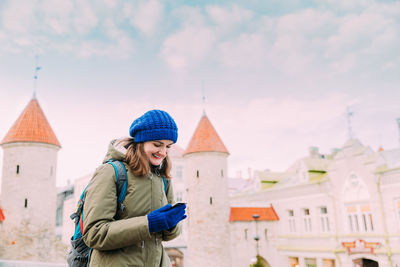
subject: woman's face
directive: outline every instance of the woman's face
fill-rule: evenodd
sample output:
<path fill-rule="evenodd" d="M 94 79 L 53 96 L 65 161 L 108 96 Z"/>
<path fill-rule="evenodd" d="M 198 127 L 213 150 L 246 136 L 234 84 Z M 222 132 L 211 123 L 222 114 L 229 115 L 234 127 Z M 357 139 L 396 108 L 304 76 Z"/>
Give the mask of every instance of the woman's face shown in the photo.
<path fill-rule="evenodd" d="M 167 155 L 169 149 L 173 143 L 173 141 L 169 140 L 157 140 L 153 141 L 150 141 L 144 142 L 144 151 L 149 160 L 150 164 L 157 166 L 161 164 L 164 159 Z"/>

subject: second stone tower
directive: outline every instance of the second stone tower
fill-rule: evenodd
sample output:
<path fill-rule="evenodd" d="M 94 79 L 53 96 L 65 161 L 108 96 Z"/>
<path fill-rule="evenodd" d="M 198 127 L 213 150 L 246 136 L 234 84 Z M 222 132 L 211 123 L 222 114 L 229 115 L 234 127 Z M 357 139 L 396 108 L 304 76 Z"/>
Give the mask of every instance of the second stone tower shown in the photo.
<path fill-rule="evenodd" d="M 184 154 L 185 164 L 185 178 L 187 191 L 188 209 L 188 228 L 189 232 L 188 245 L 188 259 L 189 267 L 195 267 L 206 266 L 231 267 L 229 219 L 230 206 L 229 202 L 227 168 L 227 160 L 229 153 L 219 136 L 206 115 L 204 113 Z"/>

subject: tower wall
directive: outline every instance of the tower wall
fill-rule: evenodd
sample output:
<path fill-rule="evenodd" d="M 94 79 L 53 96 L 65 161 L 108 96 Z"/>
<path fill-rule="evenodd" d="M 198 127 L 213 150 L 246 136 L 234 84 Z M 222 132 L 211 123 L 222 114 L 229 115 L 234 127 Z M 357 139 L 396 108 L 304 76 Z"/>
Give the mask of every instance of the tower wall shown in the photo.
<path fill-rule="evenodd" d="M 229 214 L 230 210 L 228 190 L 227 167 L 227 153 L 213 152 L 198 152 L 184 155 L 186 163 L 184 172 L 186 181 L 188 206 L 188 222 L 189 236 L 188 241 L 189 267 L 195 267 L 206 266 L 231 267 L 229 220 Z"/>
<path fill-rule="evenodd" d="M 29 219 L 30 223 L 42 227 L 48 227 L 54 231 L 55 226 L 56 206 L 57 191 L 56 193 L 56 178 L 57 154 L 59 147 L 52 145 L 42 143 L 24 142 L 3 144 L 3 162 L 2 183 L 0 199 L 5 215 L 4 227 L 8 228 L 11 227 L 19 226 L 22 219 Z"/>

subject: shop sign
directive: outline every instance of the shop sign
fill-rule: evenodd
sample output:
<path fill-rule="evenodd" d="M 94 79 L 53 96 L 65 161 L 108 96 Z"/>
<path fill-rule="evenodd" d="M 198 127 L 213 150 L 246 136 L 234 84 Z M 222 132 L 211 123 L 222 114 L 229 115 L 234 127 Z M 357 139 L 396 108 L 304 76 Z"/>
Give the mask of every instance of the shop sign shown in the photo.
<path fill-rule="evenodd" d="M 342 242 L 342 246 L 347 249 L 348 254 L 366 253 L 370 254 L 374 254 L 374 249 L 379 248 L 381 245 L 381 243 L 377 242 L 367 242 L 363 240 L 356 240 L 352 242 Z"/>

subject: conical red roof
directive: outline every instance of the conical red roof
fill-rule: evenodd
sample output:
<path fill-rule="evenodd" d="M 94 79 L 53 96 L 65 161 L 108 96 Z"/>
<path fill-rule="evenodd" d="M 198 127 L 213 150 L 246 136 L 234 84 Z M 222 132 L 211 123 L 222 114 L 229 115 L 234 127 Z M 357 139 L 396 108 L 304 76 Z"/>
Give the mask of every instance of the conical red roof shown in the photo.
<path fill-rule="evenodd" d="M 0 208 L 0 222 L 3 222 L 5 219 L 5 217 L 1 207 Z"/>
<path fill-rule="evenodd" d="M 48 122 L 37 100 L 34 97 L 28 104 L 14 124 L 12 126 L 2 141 L 1 144 L 16 142 L 35 142 L 51 144 L 56 146 L 61 147 L 61 146 L 49 123 Z"/>
<path fill-rule="evenodd" d="M 206 115 L 203 115 L 196 129 L 194 134 L 191 139 L 185 153 L 186 154 L 198 152 L 220 152 L 229 153 L 218 134 L 211 123 Z"/>

